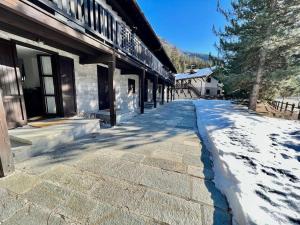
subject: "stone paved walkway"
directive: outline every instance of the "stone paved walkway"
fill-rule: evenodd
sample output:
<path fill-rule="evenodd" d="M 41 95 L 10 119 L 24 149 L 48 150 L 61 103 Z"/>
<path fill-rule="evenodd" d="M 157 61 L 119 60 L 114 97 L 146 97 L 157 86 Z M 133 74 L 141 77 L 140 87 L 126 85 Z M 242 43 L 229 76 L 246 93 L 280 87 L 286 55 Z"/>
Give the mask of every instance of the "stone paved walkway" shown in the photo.
<path fill-rule="evenodd" d="M 208 152 L 202 149 L 197 133 L 194 108 L 191 102 L 173 102 L 154 110 L 150 110 L 127 123 L 112 129 L 104 129 L 99 133 L 94 134 L 51 152 L 40 154 L 30 160 L 18 164 L 16 173 L 6 178 L 0 180 L 0 224 L 38 225 L 75 224 L 93 225 L 100 224 L 132 225 L 145 224 L 224 225 L 231 224 L 231 218 L 226 200 L 210 180 L 213 176 Z"/>

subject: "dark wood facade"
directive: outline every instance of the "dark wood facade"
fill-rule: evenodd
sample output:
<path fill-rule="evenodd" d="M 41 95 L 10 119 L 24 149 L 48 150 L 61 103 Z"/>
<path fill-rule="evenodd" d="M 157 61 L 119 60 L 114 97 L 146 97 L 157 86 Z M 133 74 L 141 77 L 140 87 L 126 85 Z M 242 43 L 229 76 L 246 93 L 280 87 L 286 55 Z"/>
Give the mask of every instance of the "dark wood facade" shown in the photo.
<path fill-rule="evenodd" d="M 8 41 L 4 40 L 0 40 L 0 87 L 1 87 L 0 91 L 3 97 L 3 102 L 5 110 L 6 115 L 6 119 L 8 128 L 12 128 L 26 124 L 26 116 L 23 92 L 21 84 L 21 78 L 19 69 L 17 65 L 16 52 L 15 46 L 13 42 Z"/>
<path fill-rule="evenodd" d="M 138 74 L 140 81 L 140 111 L 144 114 L 144 103 L 146 94 L 145 83 L 148 77 L 154 82 L 153 91 L 154 107 L 156 107 L 156 94 L 159 81 L 165 86 L 174 85 L 174 78 L 173 74 L 176 70 L 163 49 L 158 38 L 134 0 L 106 1 L 116 13 L 104 6 L 97 0 L 0 0 L 0 30 L 39 43 L 53 47 L 79 56 L 81 65 L 102 63 L 107 65 L 105 80 L 98 75 L 98 86 L 107 85 L 107 90 L 99 94 L 99 102 L 103 100 L 105 105 L 103 109 L 109 106 L 110 112 L 110 120 L 112 125 L 116 125 L 115 70 L 117 68 L 132 74 Z M 60 56 L 57 52 L 51 52 L 44 55 L 39 55 L 38 59 L 44 115 L 72 116 L 77 113 L 74 63 L 72 59 Z M 0 39 L 0 89 L 2 97 L 0 104 L 4 105 L 0 115 L 6 117 L 5 121 L 0 117 L 1 127 L 5 130 L 0 130 L 1 148 L 5 150 L 10 148 L 7 144 L 7 128 L 13 128 L 27 123 L 27 118 L 20 73 L 16 52 L 16 43 L 30 47 L 30 45 L 19 40 L 8 41 Z M 51 73 L 45 73 L 42 63 L 43 57 L 50 58 L 52 67 Z M 53 80 L 54 89 L 48 93 L 45 80 Z M 9 165 L 8 159 L 2 156 L 0 165 Z M 104 73 L 99 67 L 98 74 Z M 115 15 L 117 14 L 122 17 L 122 21 Z M 161 101 L 164 102 L 164 95 Z"/>

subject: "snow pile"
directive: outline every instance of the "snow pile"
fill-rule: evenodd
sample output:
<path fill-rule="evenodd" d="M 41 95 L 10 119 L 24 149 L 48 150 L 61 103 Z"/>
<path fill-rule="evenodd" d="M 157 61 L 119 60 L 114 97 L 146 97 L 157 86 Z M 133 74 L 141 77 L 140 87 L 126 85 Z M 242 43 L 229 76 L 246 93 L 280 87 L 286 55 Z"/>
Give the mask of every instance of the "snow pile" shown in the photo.
<path fill-rule="evenodd" d="M 233 222 L 240 225 L 249 224 L 267 224 L 271 225 L 282 224 L 300 224 L 300 122 L 263 117 L 250 112 L 244 107 L 234 105 L 228 101 L 217 101 L 199 100 L 194 102 L 196 107 L 198 128 L 203 140 L 212 154 L 214 162 L 215 182 L 217 187 L 226 195 L 233 213 Z"/>

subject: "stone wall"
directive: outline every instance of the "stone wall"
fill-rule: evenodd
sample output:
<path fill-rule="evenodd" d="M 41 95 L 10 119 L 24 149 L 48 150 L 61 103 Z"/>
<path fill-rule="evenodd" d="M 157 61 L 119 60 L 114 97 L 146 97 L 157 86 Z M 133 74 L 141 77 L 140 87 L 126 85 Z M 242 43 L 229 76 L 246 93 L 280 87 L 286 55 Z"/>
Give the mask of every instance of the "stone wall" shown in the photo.
<path fill-rule="evenodd" d="M 140 109 L 139 104 L 139 90 L 140 92 L 139 83 L 139 76 L 134 74 L 130 74 L 126 75 L 122 74 L 121 76 L 121 70 L 117 69 L 114 77 L 116 86 L 116 98 L 117 118 L 117 122 L 121 122 L 134 116 L 138 114 Z M 135 93 L 129 92 L 128 91 L 128 79 L 132 79 L 135 80 Z"/>
<path fill-rule="evenodd" d="M 154 101 L 153 100 L 153 82 L 150 80 L 148 80 L 148 97 L 147 101 L 150 102 Z"/>

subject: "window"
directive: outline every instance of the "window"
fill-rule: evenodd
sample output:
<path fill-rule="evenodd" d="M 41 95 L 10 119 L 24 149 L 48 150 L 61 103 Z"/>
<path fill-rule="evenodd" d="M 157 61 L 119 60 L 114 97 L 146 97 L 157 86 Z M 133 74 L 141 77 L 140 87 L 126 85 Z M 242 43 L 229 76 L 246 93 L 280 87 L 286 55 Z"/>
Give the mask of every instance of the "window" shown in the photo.
<path fill-rule="evenodd" d="M 206 81 L 209 83 L 211 83 L 211 78 L 209 76 Z"/>
<path fill-rule="evenodd" d="M 133 79 L 128 79 L 128 93 L 135 93 L 135 80 Z"/>
<path fill-rule="evenodd" d="M 217 90 L 217 95 L 220 95 L 221 93 L 221 91 L 219 90 Z"/>
<path fill-rule="evenodd" d="M 206 95 L 209 95 L 210 93 L 210 89 L 206 89 Z"/>

